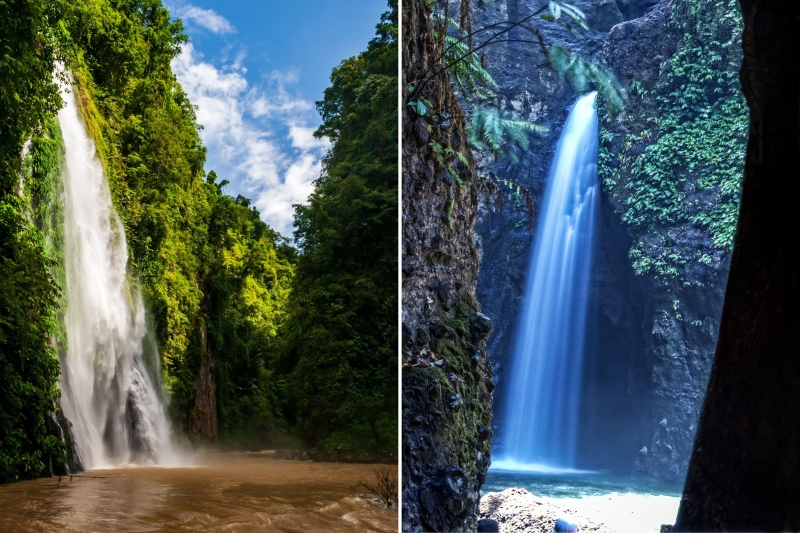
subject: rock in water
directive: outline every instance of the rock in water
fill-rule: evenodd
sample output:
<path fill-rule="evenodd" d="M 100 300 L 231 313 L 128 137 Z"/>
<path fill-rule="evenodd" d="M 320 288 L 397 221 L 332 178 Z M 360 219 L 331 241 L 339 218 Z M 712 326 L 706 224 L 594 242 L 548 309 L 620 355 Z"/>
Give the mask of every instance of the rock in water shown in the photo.
<path fill-rule="evenodd" d="M 564 518 L 558 518 L 555 523 L 554 530 L 553 528 L 554 533 L 576 533 L 580 532 L 580 528 L 578 524 L 570 521 Z"/>
<path fill-rule="evenodd" d="M 480 519 L 477 524 L 477 532 L 482 533 L 482 532 L 489 533 L 499 533 L 499 524 L 496 520 L 492 519 Z"/>

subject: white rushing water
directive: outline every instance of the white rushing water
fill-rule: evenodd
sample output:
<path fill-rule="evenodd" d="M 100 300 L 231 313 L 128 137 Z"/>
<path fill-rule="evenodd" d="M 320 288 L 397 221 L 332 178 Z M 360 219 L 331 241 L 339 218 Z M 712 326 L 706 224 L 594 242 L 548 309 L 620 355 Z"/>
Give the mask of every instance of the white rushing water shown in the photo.
<path fill-rule="evenodd" d="M 123 225 L 112 204 L 109 187 L 94 146 L 79 116 L 73 92 L 61 89 L 66 106 L 57 113 L 66 149 L 63 175 L 64 193 L 67 351 L 62 355 L 61 402 L 64 413 L 71 422 L 78 454 L 83 465 L 87 469 L 111 467 L 126 464 L 176 464 L 179 457 L 173 442 L 158 378 L 160 373 L 157 356 L 148 371 L 144 356 L 144 341 L 147 331 L 142 294 L 127 275 L 127 246 Z"/>
<path fill-rule="evenodd" d="M 503 446 L 492 466 L 496 469 L 573 469 L 575 464 L 586 317 L 595 220 L 599 198 L 599 187 L 596 172 L 598 145 L 597 113 L 594 107 L 595 92 L 580 98 L 572 109 L 560 139 L 546 189 L 533 249 L 509 376 L 504 391 Z"/>

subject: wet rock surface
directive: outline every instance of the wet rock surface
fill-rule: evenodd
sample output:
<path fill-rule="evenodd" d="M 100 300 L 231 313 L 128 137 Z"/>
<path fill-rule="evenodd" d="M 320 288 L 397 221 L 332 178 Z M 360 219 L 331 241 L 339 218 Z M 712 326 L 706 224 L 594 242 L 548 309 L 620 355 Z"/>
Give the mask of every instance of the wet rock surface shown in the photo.
<path fill-rule="evenodd" d="M 408 105 L 409 92 L 404 91 L 402 172 L 403 232 L 402 265 L 402 348 L 403 360 L 402 391 L 402 480 L 402 527 L 404 531 L 475 531 L 479 492 L 489 465 L 492 390 L 494 386 L 485 340 L 493 326 L 490 317 L 481 313 L 475 293 L 479 263 L 472 230 L 478 199 L 471 164 L 454 163 L 461 184 L 440 167 L 430 146 L 432 141 L 459 151 L 463 145 L 463 117 L 446 73 L 426 84 L 425 95 L 435 111 L 447 109 L 450 116 L 446 122 L 418 116 Z M 422 85 L 421 80 L 436 67 L 437 56 L 430 10 L 422 0 L 412 0 L 403 4 L 403 86 Z"/>

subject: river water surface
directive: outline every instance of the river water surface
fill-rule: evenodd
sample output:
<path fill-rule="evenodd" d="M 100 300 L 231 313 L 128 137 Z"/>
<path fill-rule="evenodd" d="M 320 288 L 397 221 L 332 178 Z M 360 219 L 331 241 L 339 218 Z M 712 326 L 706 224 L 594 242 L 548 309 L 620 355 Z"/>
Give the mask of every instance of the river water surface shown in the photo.
<path fill-rule="evenodd" d="M 355 487 L 360 479 L 373 483 L 374 465 L 366 465 L 275 460 L 269 453 L 228 453 L 199 456 L 194 460 L 197 466 L 189 468 L 132 467 L 88 471 L 77 475 L 72 479 L 45 478 L 0 486 L 0 531 L 5 533 L 65 531 L 84 532 L 286 532 L 348 531 L 396 532 L 399 525 L 396 509 L 388 510 L 358 495 L 365 490 Z"/>

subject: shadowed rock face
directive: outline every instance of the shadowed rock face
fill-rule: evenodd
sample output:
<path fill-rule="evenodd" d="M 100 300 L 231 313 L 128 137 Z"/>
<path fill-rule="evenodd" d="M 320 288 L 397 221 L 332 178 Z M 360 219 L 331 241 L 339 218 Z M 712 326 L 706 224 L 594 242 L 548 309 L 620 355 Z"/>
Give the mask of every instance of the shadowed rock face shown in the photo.
<path fill-rule="evenodd" d="M 773 2 L 742 0 L 745 57 L 740 76 L 751 114 L 742 202 L 716 352 L 693 451 L 675 531 L 800 531 L 800 297 L 800 250 L 796 244 L 800 225 L 794 192 L 800 177 L 800 5 L 796 2 Z"/>
<path fill-rule="evenodd" d="M 627 21 L 628 20 L 638 18 L 645 14 L 646 11 L 658 4 L 659 0 L 617 0 L 617 5 L 620 11 Z"/>
<path fill-rule="evenodd" d="M 625 206 L 617 203 L 604 187 L 592 279 L 582 413 L 582 448 L 578 451 L 584 467 L 636 472 L 650 477 L 680 484 L 685 473 L 716 339 L 730 255 L 713 249 L 710 232 L 687 223 L 653 230 L 651 235 L 630 228 L 620 218 Z M 533 138 L 528 153 L 519 154 L 520 164 L 479 159 L 478 171 L 521 185 L 532 193 L 535 214 L 539 211 L 553 154 L 569 110 L 578 95 L 551 71 L 538 46 L 516 41 L 487 48 L 487 67 L 499 83 L 500 106 L 548 128 L 548 133 Z M 493 200 L 480 203 L 476 243 L 482 259 L 477 292 L 485 313 L 493 318 L 495 328 L 487 343 L 498 388 L 495 397 L 495 449 L 502 447 L 503 403 L 510 400 L 502 394 L 515 338 L 536 222 L 531 226 L 524 206 L 507 192 L 503 208 Z M 619 10 L 620 2 L 578 2 L 595 32 L 594 38 L 578 44 L 571 35 L 553 25 L 543 25 L 546 42 L 580 50 L 584 55 L 602 57 L 627 89 L 635 79 L 650 91 L 660 79 L 662 64 L 674 54 L 679 43 L 667 35 L 666 24 L 676 3 L 637 2 L 634 11 Z M 654 238 L 668 231 L 674 238 L 670 245 L 678 252 L 689 250 L 714 255 L 713 267 L 700 265 L 685 272 L 682 280 L 664 281 L 649 275 L 635 275 L 628 254 L 633 238 Z M 510 20 L 519 20 L 541 7 L 542 3 L 509 0 L 492 2 L 476 13 L 475 28 Z M 620 144 L 635 126 L 618 121 L 608 126 Z M 531 39 L 531 34 L 521 30 L 511 39 Z M 637 102 L 651 113 L 654 101 Z"/>
<path fill-rule="evenodd" d="M 471 168 L 455 163 L 462 185 L 437 164 L 429 142 L 433 141 L 460 151 L 463 140 L 463 116 L 446 73 L 428 82 L 422 94 L 436 111 L 447 109 L 451 116 L 446 127 L 427 117 L 418 117 L 408 105 L 409 92 L 405 91 L 403 109 L 402 198 L 403 374 L 402 379 L 403 531 L 475 531 L 479 494 L 490 460 L 492 376 L 484 341 L 492 328 L 492 320 L 481 313 L 474 295 L 479 263 L 472 232 L 478 197 Z M 425 75 L 440 68 L 430 12 L 423 0 L 411 0 L 403 3 L 403 88 L 411 84 L 420 88 Z"/>

